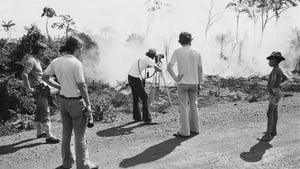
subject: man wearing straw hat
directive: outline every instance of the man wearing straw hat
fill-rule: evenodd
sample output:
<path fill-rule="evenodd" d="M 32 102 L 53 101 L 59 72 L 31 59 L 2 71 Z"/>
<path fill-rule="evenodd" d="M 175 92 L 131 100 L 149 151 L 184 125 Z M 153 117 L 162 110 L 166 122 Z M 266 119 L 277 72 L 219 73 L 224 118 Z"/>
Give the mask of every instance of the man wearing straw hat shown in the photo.
<path fill-rule="evenodd" d="M 259 140 L 264 141 L 270 141 L 273 137 L 277 135 L 277 130 L 278 110 L 278 104 L 280 100 L 281 97 L 280 84 L 287 80 L 287 78 L 283 73 L 279 66 L 279 63 L 285 59 L 280 52 L 275 51 L 271 53 L 272 54 L 265 59 L 269 59 L 269 66 L 273 67 L 273 68 L 269 76 L 267 87 L 270 95 L 269 98 L 269 105 L 267 113 L 267 131 L 266 131 L 264 136 Z"/>

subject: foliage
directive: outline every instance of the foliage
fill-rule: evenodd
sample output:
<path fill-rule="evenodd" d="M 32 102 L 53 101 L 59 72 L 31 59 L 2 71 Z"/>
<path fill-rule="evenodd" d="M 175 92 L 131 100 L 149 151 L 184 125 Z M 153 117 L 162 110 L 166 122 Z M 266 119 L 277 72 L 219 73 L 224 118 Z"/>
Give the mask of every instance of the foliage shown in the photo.
<path fill-rule="evenodd" d="M 56 13 L 54 9 L 49 7 L 45 7 L 43 8 L 43 12 L 41 16 L 41 17 L 45 16 L 48 17 L 52 17 L 57 16 Z"/>
<path fill-rule="evenodd" d="M 36 25 L 32 25 L 28 28 L 24 28 L 27 32 L 27 34 L 22 37 L 19 44 L 17 46 L 10 54 L 10 59 L 11 59 L 9 64 L 10 70 L 11 68 L 10 72 L 15 72 L 15 76 L 20 78 L 20 75 L 23 70 L 23 68 L 25 61 L 30 53 L 31 53 L 33 47 L 38 41 L 42 41 L 45 42 L 45 36 L 41 34 L 41 32 L 37 27 Z"/>
<path fill-rule="evenodd" d="M 2 26 L 6 32 L 10 30 L 10 28 L 16 25 L 15 22 L 14 24 L 12 20 L 8 21 L 9 22 L 2 21 Z"/>
<path fill-rule="evenodd" d="M 76 34 L 84 43 L 84 49 L 87 50 L 94 49 L 94 48 L 98 49 L 99 48 L 97 42 L 94 41 L 91 37 L 91 36 L 85 33 L 81 32 L 81 33 Z"/>
<path fill-rule="evenodd" d="M 42 13 L 41 17 L 45 16 L 47 17 L 46 22 L 46 30 L 48 38 L 48 40 L 49 42 L 51 38 L 50 37 L 48 27 L 48 22 L 49 18 L 51 18 L 57 16 L 55 10 L 52 8 L 48 7 L 44 7 L 43 9 L 43 13 Z"/>
<path fill-rule="evenodd" d="M 13 114 L 8 114 L 10 109 L 11 110 L 17 114 L 27 114 L 31 115 L 33 114 L 35 109 L 34 100 L 33 98 L 26 94 L 26 92 L 23 87 L 24 86 L 22 82 L 13 76 L 11 75 L 12 76 L 3 77 L 0 81 L 0 94 L 1 92 L 0 99 L 0 116 L 4 122 L 10 119 L 12 115 Z"/>
<path fill-rule="evenodd" d="M 67 38 L 70 32 L 71 33 L 73 34 L 77 32 L 76 29 L 75 23 L 73 19 L 70 15 L 59 15 L 60 19 L 61 17 L 61 22 L 56 22 L 51 25 L 52 28 L 56 28 L 60 30 L 65 30 L 65 34 Z"/>
<path fill-rule="evenodd" d="M 272 18 L 276 17 L 276 19 L 279 19 L 280 15 L 285 11 L 290 8 L 297 6 L 300 1 L 300 0 L 233 0 L 232 2 L 227 5 L 227 7 L 231 7 L 231 8 L 235 9 L 235 11 L 239 13 L 242 12 L 246 12 L 250 18 L 254 20 L 256 24 L 257 18 L 260 18 L 261 24 L 261 37 L 260 44 L 262 41 L 263 35 L 267 24 Z"/>

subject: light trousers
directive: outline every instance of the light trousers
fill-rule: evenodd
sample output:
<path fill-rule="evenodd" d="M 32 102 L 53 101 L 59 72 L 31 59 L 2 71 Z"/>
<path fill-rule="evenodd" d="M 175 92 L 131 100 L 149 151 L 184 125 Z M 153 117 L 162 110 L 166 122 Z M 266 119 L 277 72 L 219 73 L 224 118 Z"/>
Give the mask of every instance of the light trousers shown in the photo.
<path fill-rule="evenodd" d="M 179 110 L 180 115 L 179 118 L 179 124 L 180 126 L 179 133 L 184 136 L 189 136 L 191 131 L 197 133 L 199 133 L 200 129 L 199 112 L 197 106 L 197 101 L 198 85 L 196 84 L 179 84 L 178 87 Z"/>
<path fill-rule="evenodd" d="M 92 164 L 89 160 L 88 152 L 87 148 L 86 133 L 87 120 L 82 111 L 84 104 L 82 99 L 74 100 L 70 100 L 61 98 L 61 115 L 63 128 L 62 131 L 62 147 L 61 147 L 63 163 L 63 167 L 67 168 L 71 168 L 74 162 L 74 154 L 70 144 L 71 140 L 72 132 L 74 129 L 75 139 L 75 145 L 76 163 L 77 169 L 90 169 Z"/>

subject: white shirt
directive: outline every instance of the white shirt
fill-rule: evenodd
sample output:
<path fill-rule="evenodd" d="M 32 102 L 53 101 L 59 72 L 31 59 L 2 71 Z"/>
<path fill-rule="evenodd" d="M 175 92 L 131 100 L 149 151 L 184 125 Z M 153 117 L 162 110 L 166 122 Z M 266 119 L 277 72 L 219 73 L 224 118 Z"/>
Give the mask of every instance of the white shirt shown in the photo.
<path fill-rule="evenodd" d="M 53 60 L 47 68 L 44 73 L 51 75 L 55 74 L 61 86 L 60 94 L 65 96 L 66 97 L 77 97 L 81 96 L 80 92 L 77 85 L 79 83 L 83 83 L 85 82 L 83 70 L 83 66 L 82 64 L 75 56 L 67 54 L 67 55 L 62 56 Z"/>
<path fill-rule="evenodd" d="M 183 47 L 176 49 L 173 53 L 171 57 L 171 59 L 169 63 L 174 65 L 177 61 L 178 70 L 178 74 L 182 74 L 184 75 L 181 81 L 176 84 L 198 84 L 199 82 L 198 72 L 198 68 L 202 67 L 202 63 L 200 54 L 193 50 L 188 46 L 183 46 Z"/>
<path fill-rule="evenodd" d="M 141 78 L 141 72 L 147 68 L 150 67 L 154 67 L 155 65 L 154 61 L 150 58 L 148 56 L 144 56 L 138 59 L 138 60 L 134 62 L 129 71 L 128 75 L 133 76 L 131 77 Z"/>

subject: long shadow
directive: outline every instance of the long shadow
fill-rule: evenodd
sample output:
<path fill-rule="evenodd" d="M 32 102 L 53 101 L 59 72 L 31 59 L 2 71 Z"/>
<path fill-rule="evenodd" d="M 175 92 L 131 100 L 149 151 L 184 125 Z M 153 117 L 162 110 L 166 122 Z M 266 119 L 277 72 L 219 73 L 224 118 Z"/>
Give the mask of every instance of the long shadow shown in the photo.
<path fill-rule="evenodd" d="M 99 130 L 96 134 L 100 137 L 110 137 L 122 135 L 128 135 L 134 133 L 131 131 L 135 128 L 143 126 L 143 124 L 141 123 L 137 123 L 136 125 L 133 125 L 135 122 L 131 122 L 118 126 L 110 128 L 100 131 Z M 132 125 L 134 126 L 127 127 L 125 127 L 129 125 Z"/>
<path fill-rule="evenodd" d="M 259 142 L 250 148 L 249 152 L 244 152 L 240 154 L 240 158 L 244 160 L 244 161 L 251 162 L 257 162 L 261 160 L 267 149 L 269 149 L 273 147 L 269 142 L 270 141 L 259 141 Z"/>
<path fill-rule="evenodd" d="M 141 153 L 136 155 L 136 156 L 124 159 L 119 165 L 119 167 L 123 168 L 127 168 L 131 167 L 144 163 L 148 163 L 162 158 L 169 154 L 178 146 L 184 141 L 185 141 L 193 137 L 189 137 L 187 138 L 175 138 L 169 139 L 163 142 L 156 145 L 150 147 Z"/>
<path fill-rule="evenodd" d="M 0 146 L 0 155 L 9 154 L 14 153 L 20 150 L 25 148 L 29 148 L 41 145 L 42 144 L 46 144 L 44 143 L 39 143 L 41 142 L 37 143 L 30 144 L 19 146 L 17 146 L 23 143 L 29 142 L 30 141 L 35 140 L 35 138 L 31 138 L 31 139 L 24 140 L 19 142 L 8 145 Z"/>

